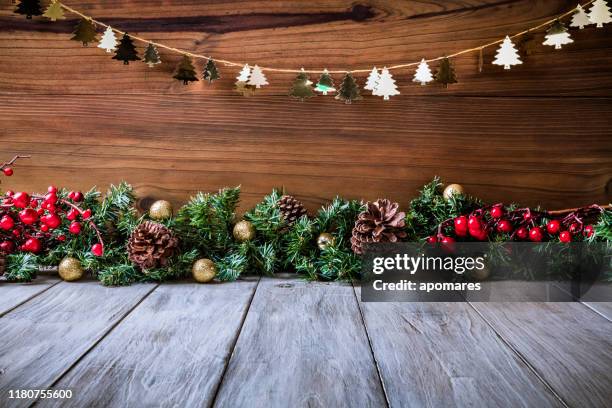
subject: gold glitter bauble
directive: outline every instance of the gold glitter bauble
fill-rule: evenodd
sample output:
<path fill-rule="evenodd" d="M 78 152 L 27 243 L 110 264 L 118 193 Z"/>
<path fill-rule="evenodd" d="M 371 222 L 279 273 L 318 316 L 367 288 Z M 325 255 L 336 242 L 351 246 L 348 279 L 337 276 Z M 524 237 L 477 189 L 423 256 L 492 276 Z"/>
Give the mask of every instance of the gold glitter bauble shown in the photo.
<path fill-rule="evenodd" d="M 319 235 L 317 239 L 317 243 L 318 247 L 322 250 L 326 249 L 330 246 L 334 245 L 335 241 L 335 239 L 332 234 L 325 232 Z"/>
<path fill-rule="evenodd" d="M 449 200 L 453 195 L 457 195 L 464 194 L 465 192 L 464 187 L 459 184 L 450 184 L 444 189 L 443 193 L 443 197 L 447 200 Z"/>
<path fill-rule="evenodd" d="M 165 200 L 159 200 L 154 202 L 151 206 L 149 210 L 149 215 L 151 219 L 158 220 L 162 220 L 167 219 L 172 217 L 173 213 L 173 209 L 171 203 Z"/>
<path fill-rule="evenodd" d="M 255 237 L 255 229 L 251 222 L 243 220 L 237 223 L 236 223 L 233 229 L 233 235 L 235 239 L 241 242 L 249 241 Z"/>
<path fill-rule="evenodd" d="M 485 263 L 484 268 L 480 269 L 473 269 L 469 272 L 469 276 L 473 279 L 478 281 L 482 281 L 487 279 L 490 275 L 490 270 L 489 268 Z"/>
<path fill-rule="evenodd" d="M 192 273 L 194 280 L 200 283 L 207 283 L 211 281 L 215 278 L 217 271 L 216 267 L 213 261 L 209 259 L 203 258 L 197 260 L 193 265 L 192 269 Z"/>
<path fill-rule="evenodd" d="M 79 280 L 83 277 L 84 273 L 81 263 L 78 259 L 71 257 L 65 257 L 60 263 L 58 267 L 58 272 L 60 277 L 65 281 L 71 282 Z"/>

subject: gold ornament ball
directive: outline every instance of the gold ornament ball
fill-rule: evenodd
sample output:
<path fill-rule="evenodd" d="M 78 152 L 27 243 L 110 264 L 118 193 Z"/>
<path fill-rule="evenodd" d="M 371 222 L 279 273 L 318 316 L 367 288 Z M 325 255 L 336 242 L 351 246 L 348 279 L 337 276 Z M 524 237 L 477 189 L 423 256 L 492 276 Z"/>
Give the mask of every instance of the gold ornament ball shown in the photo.
<path fill-rule="evenodd" d="M 213 261 L 209 259 L 203 258 L 197 260 L 193 265 L 192 269 L 192 273 L 194 280 L 200 283 L 207 283 L 213 280 L 217 274 L 217 270 L 215 265 Z"/>
<path fill-rule="evenodd" d="M 464 194 L 465 192 L 464 187 L 459 184 L 451 184 L 447 186 L 446 187 L 443 192 L 443 197 L 447 200 L 449 200 L 453 195 L 457 195 Z"/>
<path fill-rule="evenodd" d="M 81 263 L 79 260 L 72 257 L 65 257 L 60 263 L 58 267 L 58 272 L 60 277 L 65 281 L 71 282 L 79 280 L 83 277 L 84 273 Z"/>
<path fill-rule="evenodd" d="M 489 267 L 485 263 L 484 268 L 480 269 L 476 269 L 476 268 L 470 271 L 470 274 L 469 274 L 471 278 L 478 281 L 482 281 L 488 279 L 490 275 L 490 271 Z"/>
<path fill-rule="evenodd" d="M 326 249 L 330 246 L 334 245 L 335 241 L 335 239 L 332 234 L 324 232 L 319 235 L 317 239 L 317 243 L 318 247 L 322 250 Z"/>
<path fill-rule="evenodd" d="M 149 210 L 149 215 L 152 219 L 157 220 L 162 220 L 167 219 L 172 217 L 173 213 L 173 209 L 171 203 L 165 200 L 159 200 L 154 202 L 151 206 Z"/>
<path fill-rule="evenodd" d="M 235 224 L 233 231 L 233 235 L 235 239 L 241 242 L 252 240 L 255 236 L 255 229 L 251 222 L 243 220 Z"/>

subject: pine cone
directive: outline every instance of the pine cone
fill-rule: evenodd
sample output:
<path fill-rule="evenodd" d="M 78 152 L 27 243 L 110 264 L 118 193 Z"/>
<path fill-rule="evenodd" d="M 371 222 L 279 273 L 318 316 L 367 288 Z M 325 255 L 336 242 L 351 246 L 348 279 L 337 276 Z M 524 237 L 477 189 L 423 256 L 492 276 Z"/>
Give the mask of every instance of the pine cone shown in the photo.
<path fill-rule="evenodd" d="M 367 207 L 358 217 L 353 228 L 351 241 L 353 253 L 362 254 L 364 250 L 364 245 L 368 243 L 387 242 L 396 242 L 407 235 L 403 229 L 405 226 L 405 213 L 399 211 L 399 204 L 390 201 L 386 199 L 380 199 L 375 202 L 368 202 Z"/>
<path fill-rule="evenodd" d="M 170 257 L 176 253 L 178 245 L 178 240 L 170 229 L 161 224 L 150 221 L 148 221 L 139 225 L 132 233 L 128 241 L 127 248 L 130 261 L 144 270 L 166 266 Z"/>
<path fill-rule="evenodd" d="M 3 276 L 6 270 L 6 262 L 7 264 L 6 254 L 2 252 L 0 252 L 0 276 Z"/>
<path fill-rule="evenodd" d="M 302 216 L 308 212 L 304 207 L 303 203 L 298 200 L 294 197 L 289 195 L 284 195 L 279 199 L 278 204 L 282 216 L 287 223 L 291 225 L 298 219 Z"/>

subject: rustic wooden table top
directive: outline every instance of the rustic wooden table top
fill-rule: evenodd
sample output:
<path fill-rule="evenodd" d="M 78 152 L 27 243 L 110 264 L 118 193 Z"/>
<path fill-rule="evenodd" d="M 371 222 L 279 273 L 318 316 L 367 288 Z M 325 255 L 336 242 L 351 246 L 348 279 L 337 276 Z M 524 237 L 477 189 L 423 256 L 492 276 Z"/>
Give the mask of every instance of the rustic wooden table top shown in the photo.
<path fill-rule="evenodd" d="M 200 285 L 194 283 L 142 284 L 124 288 L 106 288 L 93 281 L 66 283 L 47 276 L 31 284 L 0 284 L 0 406 L 124 407 L 129 406 L 317 407 L 484 406 L 491 407 L 608 406 L 612 398 L 612 308 L 607 303 L 361 303 L 359 288 L 346 284 L 309 283 L 289 277 L 275 278 L 251 278 L 232 283 Z M 72 400 L 8 399 L 10 389 L 72 389 Z"/>

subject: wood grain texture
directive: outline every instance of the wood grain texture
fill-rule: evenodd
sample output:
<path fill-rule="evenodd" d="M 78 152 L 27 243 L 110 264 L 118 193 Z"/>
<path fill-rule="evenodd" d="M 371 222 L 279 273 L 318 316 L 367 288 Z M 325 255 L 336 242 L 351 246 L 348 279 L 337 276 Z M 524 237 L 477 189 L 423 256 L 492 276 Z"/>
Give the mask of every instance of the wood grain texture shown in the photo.
<path fill-rule="evenodd" d="M 0 397 L 4 407 L 28 406 L 34 401 L 23 399 L 8 399 L 8 389 L 45 389 L 49 387 L 98 341 L 145 296 L 153 289 L 155 285 L 136 285 L 124 288 L 105 288 L 97 282 L 84 282 L 74 283 L 60 283 L 38 296 L 35 302 L 30 302 L 0 318 Z"/>
<path fill-rule="evenodd" d="M 216 407 L 335 407 L 339 406 L 382 407 L 386 405 L 384 396 L 355 298 L 351 286 L 336 284 L 308 283 L 300 280 L 262 279 L 255 295 L 215 402 Z"/>
<path fill-rule="evenodd" d="M 59 278 L 55 277 L 43 275 L 39 275 L 39 277 L 33 281 L 28 283 L 12 283 L 0 281 L 0 317 L 1 317 L 11 310 L 35 297 L 59 282 Z"/>
<path fill-rule="evenodd" d="M 465 303 L 427 303 L 423 302 L 387 303 L 375 303 L 361 302 L 365 323 L 386 392 L 392 407 L 441 407 L 445 406 L 528 407 L 563 406 L 562 404 L 525 364 L 501 341 L 481 317 Z"/>
<path fill-rule="evenodd" d="M 612 323 L 608 320 L 579 303 L 472 303 L 473 307 L 489 322 L 499 335 L 521 354 L 538 373 L 569 406 L 607 407 L 612 399 L 612 377 L 609 372 L 612 365 Z"/>
<path fill-rule="evenodd" d="M 171 283 L 160 286 L 149 296 L 113 331 L 57 384 L 55 388 L 79 390 L 70 401 L 39 401 L 39 406 L 78 407 L 90 406 L 121 407 L 129 406 L 184 407 L 210 406 L 257 283 L 257 279 L 225 284 L 200 285 L 193 283 Z"/>

